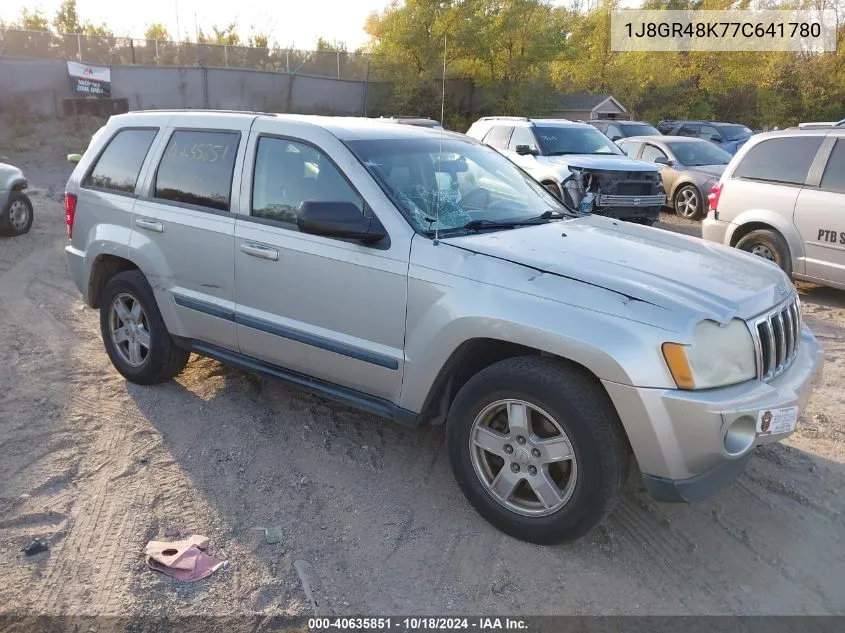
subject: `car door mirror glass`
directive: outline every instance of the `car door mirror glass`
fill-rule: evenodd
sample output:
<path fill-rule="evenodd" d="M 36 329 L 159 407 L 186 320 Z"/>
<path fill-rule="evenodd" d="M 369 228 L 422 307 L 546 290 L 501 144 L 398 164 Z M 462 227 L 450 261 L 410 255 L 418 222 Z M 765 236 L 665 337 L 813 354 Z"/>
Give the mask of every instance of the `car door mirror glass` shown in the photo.
<path fill-rule="evenodd" d="M 362 214 L 358 206 L 351 202 L 345 201 L 321 201 L 305 200 L 300 205 L 296 214 L 296 221 L 298 229 L 304 233 L 329 237 L 353 239 L 369 243 L 379 241 L 386 237 L 386 232 L 383 226 L 375 216 L 368 217 Z"/>
<path fill-rule="evenodd" d="M 517 154 L 522 156 L 527 155 L 537 155 L 537 150 L 533 148 L 528 145 L 523 144 L 515 145 L 515 151 Z"/>

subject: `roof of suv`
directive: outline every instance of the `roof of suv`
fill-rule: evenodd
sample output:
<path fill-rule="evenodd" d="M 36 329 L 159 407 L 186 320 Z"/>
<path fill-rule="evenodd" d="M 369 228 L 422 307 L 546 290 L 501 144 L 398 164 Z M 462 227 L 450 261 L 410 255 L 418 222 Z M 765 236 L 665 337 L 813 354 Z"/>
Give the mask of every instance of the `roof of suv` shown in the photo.
<path fill-rule="evenodd" d="M 744 125 L 739 123 L 727 121 L 699 120 L 685 119 L 678 120 L 664 120 L 660 122 L 660 123 L 677 125 L 675 124 L 685 124 L 694 123 L 705 124 L 714 126 L 725 125 Z"/>
<path fill-rule="evenodd" d="M 309 124 L 325 129 L 341 140 L 367 139 L 416 138 L 443 138 L 461 139 L 470 142 L 476 141 L 463 135 L 439 129 L 415 125 L 386 125 L 384 120 L 356 117 L 327 116 L 238 111 L 204 110 L 163 110 L 135 111 L 110 117 L 115 120 L 131 120 L 142 116 L 146 118 L 170 118 L 183 114 L 187 116 L 206 116 L 215 118 L 238 117 L 251 118 L 260 117 L 299 122 Z"/>
<path fill-rule="evenodd" d="M 522 117 L 498 116 L 482 117 L 474 123 L 482 123 L 506 125 L 512 125 L 516 127 L 532 127 L 537 125 L 541 125 L 545 127 L 567 127 L 580 128 L 590 125 L 585 122 L 574 121 L 567 119 L 546 119 Z"/>

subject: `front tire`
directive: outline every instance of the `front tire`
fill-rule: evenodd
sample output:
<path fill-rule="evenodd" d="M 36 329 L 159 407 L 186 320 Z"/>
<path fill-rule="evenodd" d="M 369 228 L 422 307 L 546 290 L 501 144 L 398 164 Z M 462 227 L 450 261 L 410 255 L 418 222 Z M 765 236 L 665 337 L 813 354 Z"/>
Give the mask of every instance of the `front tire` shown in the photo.
<path fill-rule="evenodd" d="M 500 530 L 518 539 L 540 544 L 563 542 L 583 537 L 611 512 L 618 499 L 627 474 L 628 459 L 627 444 L 616 412 L 600 384 L 582 369 L 554 359 L 534 357 L 521 357 L 504 360 L 484 369 L 468 381 L 458 393 L 449 411 L 446 436 L 452 471 L 462 491 L 481 516 Z"/>
<path fill-rule="evenodd" d="M 168 381 L 183 370 L 191 353 L 176 346 L 163 321 L 152 291 L 144 275 L 138 270 L 120 272 L 110 279 L 103 291 L 100 303 L 100 317 L 101 333 L 107 353 L 113 365 L 128 380 L 138 384 L 149 385 Z"/>
<path fill-rule="evenodd" d="M 752 231 L 740 239 L 736 244 L 736 248 L 765 258 L 776 263 L 790 278 L 792 273 L 792 265 L 791 256 L 788 244 L 781 234 L 773 230 L 761 229 Z"/>
<path fill-rule="evenodd" d="M 691 220 L 700 220 L 703 214 L 703 202 L 701 194 L 695 185 L 688 184 L 679 188 L 676 192 L 674 197 L 673 204 L 676 214 L 680 217 Z"/>
<path fill-rule="evenodd" d="M 0 212 L 0 235 L 11 236 L 18 236 L 27 233 L 31 228 L 33 221 L 33 206 L 28 196 L 20 191 L 12 191 L 5 207 Z"/>

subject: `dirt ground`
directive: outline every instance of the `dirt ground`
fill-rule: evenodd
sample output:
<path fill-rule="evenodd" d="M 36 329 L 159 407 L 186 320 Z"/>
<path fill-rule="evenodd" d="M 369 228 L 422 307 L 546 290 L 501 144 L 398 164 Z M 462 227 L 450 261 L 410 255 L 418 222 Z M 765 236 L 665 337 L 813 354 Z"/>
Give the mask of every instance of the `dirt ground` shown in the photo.
<path fill-rule="evenodd" d="M 806 318 L 827 349 L 825 378 L 791 439 L 757 452 L 745 476 L 710 500 L 692 505 L 655 503 L 632 480 L 618 509 L 603 527 L 577 543 L 555 547 L 532 546 L 502 535 L 477 516 L 460 494 L 448 468 L 442 428 L 410 430 L 196 356 L 176 382 L 151 388 L 127 384 L 110 365 L 100 340 L 97 313 L 84 307 L 67 273 L 63 250 L 66 238 L 61 197 L 70 168 L 64 154 L 83 149 L 96 122 L 84 120 L 73 124 L 0 125 L 0 154 L 27 171 L 37 218 L 29 235 L 0 241 L 0 603 L 0 613 L 149 615 L 257 613 L 410 614 L 845 614 L 845 305 L 845 293 L 813 286 L 800 287 Z M 146 569 L 140 550 L 149 539 L 192 532 L 204 533 L 229 567 L 198 583 L 183 586 Z M 26 558 L 21 549 L 35 536 L 49 541 L 49 552 Z M 666 213 L 664 228 L 695 233 L 698 227 Z M 268 546 L 261 528 L 280 528 L 282 542 Z"/>

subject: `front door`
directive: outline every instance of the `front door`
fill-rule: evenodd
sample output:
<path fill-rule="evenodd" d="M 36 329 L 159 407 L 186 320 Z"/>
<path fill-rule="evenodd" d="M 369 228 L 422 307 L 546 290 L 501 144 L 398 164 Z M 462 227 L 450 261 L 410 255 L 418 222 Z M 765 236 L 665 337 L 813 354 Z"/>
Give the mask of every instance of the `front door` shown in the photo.
<path fill-rule="evenodd" d="M 277 366 L 398 403 L 403 369 L 409 243 L 398 240 L 374 245 L 298 232 L 295 212 L 303 200 L 353 203 L 364 213 L 374 213 L 324 150 L 296 134 L 280 138 L 278 122 L 256 122 L 249 146 L 244 182 L 249 184 L 235 228 L 235 276 L 238 342 L 241 353 Z"/>

